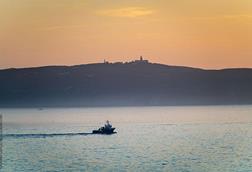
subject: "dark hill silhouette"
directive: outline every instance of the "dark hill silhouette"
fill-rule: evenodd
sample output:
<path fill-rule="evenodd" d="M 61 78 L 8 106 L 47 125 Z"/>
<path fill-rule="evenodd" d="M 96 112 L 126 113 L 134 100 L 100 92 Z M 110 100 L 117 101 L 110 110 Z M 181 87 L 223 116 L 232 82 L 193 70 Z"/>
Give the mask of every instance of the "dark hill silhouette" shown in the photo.
<path fill-rule="evenodd" d="M 252 104 L 252 69 L 234 69 L 212 70 L 206 70 L 186 67 L 172 66 L 150 63 L 123 63 L 107 64 L 100 63 L 96 64 L 92 64 L 72 66 L 50 66 L 44 67 L 0 70 L 0 107 L 31 107 L 54 106 L 133 106 L 143 105 L 145 106 L 152 105 L 214 105 L 237 104 Z"/>

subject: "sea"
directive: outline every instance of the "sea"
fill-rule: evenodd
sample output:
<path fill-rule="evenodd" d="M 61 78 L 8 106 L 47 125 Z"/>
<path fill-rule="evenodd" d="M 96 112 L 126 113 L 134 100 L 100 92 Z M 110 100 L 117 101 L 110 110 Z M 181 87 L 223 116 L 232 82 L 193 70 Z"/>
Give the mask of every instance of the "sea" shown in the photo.
<path fill-rule="evenodd" d="M 238 106 L 188 106 L 122 107 L 62 108 L 1 108 L 0 111 L 3 120 L 2 131 L 2 162 L 0 171 L 9 172 L 34 172 L 38 171 L 47 172 L 81 172 L 85 171 L 92 172 L 107 171 L 124 172 L 128 171 L 137 172 L 153 172 L 157 171 L 174 172 L 252 172 L 252 106 L 246 105 Z M 90 134 L 93 130 L 103 126 L 106 120 L 109 120 L 116 129 L 117 133 L 110 135 L 100 135 Z"/>

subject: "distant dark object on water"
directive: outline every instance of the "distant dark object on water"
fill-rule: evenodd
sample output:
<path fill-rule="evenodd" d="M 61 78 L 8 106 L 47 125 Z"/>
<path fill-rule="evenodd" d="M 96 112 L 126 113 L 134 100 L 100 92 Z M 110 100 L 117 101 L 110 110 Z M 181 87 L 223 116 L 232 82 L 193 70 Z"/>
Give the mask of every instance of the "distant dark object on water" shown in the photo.
<path fill-rule="evenodd" d="M 105 125 L 97 130 L 93 130 L 93 132 L 91 133 L 96 134 L 114 134 L 117 132 L 114 132 L 115 128 L 113 128 L 111 124 L 110 124 L 108 120 L 107 120 Z"/>

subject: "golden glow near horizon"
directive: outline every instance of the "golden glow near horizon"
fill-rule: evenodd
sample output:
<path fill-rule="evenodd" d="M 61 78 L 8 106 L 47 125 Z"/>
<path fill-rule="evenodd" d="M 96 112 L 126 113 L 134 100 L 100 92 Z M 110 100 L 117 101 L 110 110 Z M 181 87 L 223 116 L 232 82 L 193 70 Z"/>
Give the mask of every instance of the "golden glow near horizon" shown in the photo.
<path fill-rule="evenodd" d="M 130 0 L 126 1 L 112 0 L 103 1 L 99 0 L 11 0 L 0 0 L 0 68 L 37 66 L 48 65 L 71 65 L 75 64 L 101 62 L 105 59 L 109 61 L 129 61 L 142 55 L 152 62 L 176 65 L 181 65 L 206 68 L 248 67 L 252 68 L 252 0 L 214 0 L 210 1 L 194 0 L 181 1 L 157 0 Z"/>
<path fill-rule="evenodd" d="M 146 9 L 142 7 L 125 7 L 123 8 L 119 8 L 103 10 L 97 12 L 97 14 L 104 15 L 104 16 L 119 17 L 127 17 L 134 18 L 136 17 L 149 15 L 153 13 L 153 11 L 151 10 Z"/>

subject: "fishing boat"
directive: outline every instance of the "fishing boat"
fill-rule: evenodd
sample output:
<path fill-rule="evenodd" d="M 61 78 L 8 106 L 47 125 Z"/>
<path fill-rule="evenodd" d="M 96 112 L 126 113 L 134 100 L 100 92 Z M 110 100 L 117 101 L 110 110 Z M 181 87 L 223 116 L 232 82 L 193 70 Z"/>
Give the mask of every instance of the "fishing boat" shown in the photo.
<path fill-rule="evenodd" d="M 97 130 L 92 130 L 94 131 L 91 133 L 95 134 L 114 134 L 117 132 L 113 131 L 116 129 L 114 128 L 113 128 L 111 124 L 110 124 L 108 120 L 107 120 L 105 125 L 102 127 L 101 127 Z"/>

